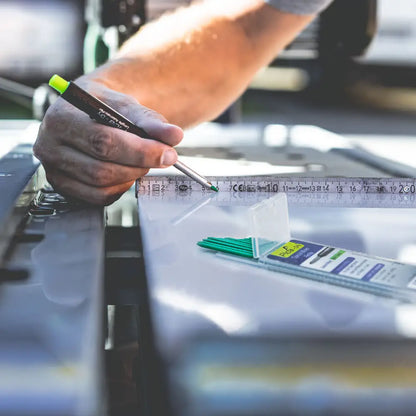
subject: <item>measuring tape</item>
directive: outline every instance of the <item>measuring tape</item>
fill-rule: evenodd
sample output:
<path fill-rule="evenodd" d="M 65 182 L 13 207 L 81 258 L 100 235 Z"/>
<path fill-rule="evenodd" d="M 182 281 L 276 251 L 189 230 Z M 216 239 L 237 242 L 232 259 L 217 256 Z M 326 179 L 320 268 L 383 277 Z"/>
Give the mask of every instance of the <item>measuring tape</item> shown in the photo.
<path fill-rule="evenodd" d="M 285 177 L 271 176 L 239 176 L 207 177 L 209 181 L 219 189 L 218 194 L 204 188 L 186 176 L 146 176 L 136 181 L 136 195 L 141 197 L 164 198 L 172 198 L 172 194 L 176 199 L 196 201 L 203 195 L 214 194 L 213 200 L 220 203 L 236 201 L 238 199 L 243 203 L 254 199 L 254 195 L 261 193 L 270 194 L 281 192 L 287 193 L 289 203 L 295 202 L 301 205 L 381 207 L 406 208 L 416 208 L 416 178 L 350 178 L 344 177 L 322 178 Z"/>

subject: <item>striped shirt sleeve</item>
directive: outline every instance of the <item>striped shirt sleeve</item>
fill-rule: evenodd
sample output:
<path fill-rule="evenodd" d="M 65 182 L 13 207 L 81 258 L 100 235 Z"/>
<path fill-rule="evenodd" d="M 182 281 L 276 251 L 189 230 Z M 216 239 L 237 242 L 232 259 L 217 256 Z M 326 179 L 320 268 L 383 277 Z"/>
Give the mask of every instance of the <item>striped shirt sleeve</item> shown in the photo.
<path fill-rule="evenodd" d="M 328 6 L 333 0 L 264 0 L 269 4 L 284 12 L 302 15 L 312 14 L 316 14 L 320 12 Z"/>

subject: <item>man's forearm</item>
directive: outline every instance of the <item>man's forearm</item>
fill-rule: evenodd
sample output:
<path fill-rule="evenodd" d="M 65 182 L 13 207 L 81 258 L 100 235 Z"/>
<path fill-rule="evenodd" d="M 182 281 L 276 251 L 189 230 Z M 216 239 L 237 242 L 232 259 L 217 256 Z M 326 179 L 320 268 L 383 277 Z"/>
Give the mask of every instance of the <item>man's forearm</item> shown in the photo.
<path fill-rule="evenodd" d="M 243 92 L 254 75 L 261 67 L 267 64 L 312 20 L 313 15 L 296 15 L 279 11 L 259 0 L 205 0 L 207 1 L 177 11 L 154 22 L 147 25 L 124 45 L 115 59 L 89 75 L 113 89 L 132 95 L 144 105 L 162 113 L 170 122 L 186 127 L 215 117 Z"/>

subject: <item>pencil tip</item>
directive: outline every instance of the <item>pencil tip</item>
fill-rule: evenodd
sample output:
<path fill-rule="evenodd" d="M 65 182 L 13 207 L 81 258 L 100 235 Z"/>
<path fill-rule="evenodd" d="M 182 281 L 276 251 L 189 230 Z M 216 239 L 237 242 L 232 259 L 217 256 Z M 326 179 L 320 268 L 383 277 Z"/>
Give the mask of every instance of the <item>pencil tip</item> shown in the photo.
<path fill-rule="evenodd" d="M 218 192 L 219 191 L 217 187 L 213 185 L 211 185 L 211 189 L 216 192 Z"/>

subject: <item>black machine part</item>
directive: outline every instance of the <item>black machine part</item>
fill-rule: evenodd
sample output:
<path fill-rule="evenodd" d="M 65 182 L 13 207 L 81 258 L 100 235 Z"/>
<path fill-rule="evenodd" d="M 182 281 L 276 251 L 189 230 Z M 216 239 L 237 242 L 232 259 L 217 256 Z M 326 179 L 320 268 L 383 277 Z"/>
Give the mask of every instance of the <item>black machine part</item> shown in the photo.
<path fill-rule="evenodd" d="M 86 19 L 89 24 L 94 23 L 104 28 L 117 27 L 120 34 L 123 35 L 124 40 L 126 39 L 138 30 L 146 21 L 146 13 L 145 0 L 86 0 Z"/>
<path fill-rule="evenodd" d="M 351 57 L 363 55 L 374 37 L 377 29 L 377 0 L 335 0 L 320 16 L 318 49 L 320 58 L 335 59 L 338 57 Z"/>

